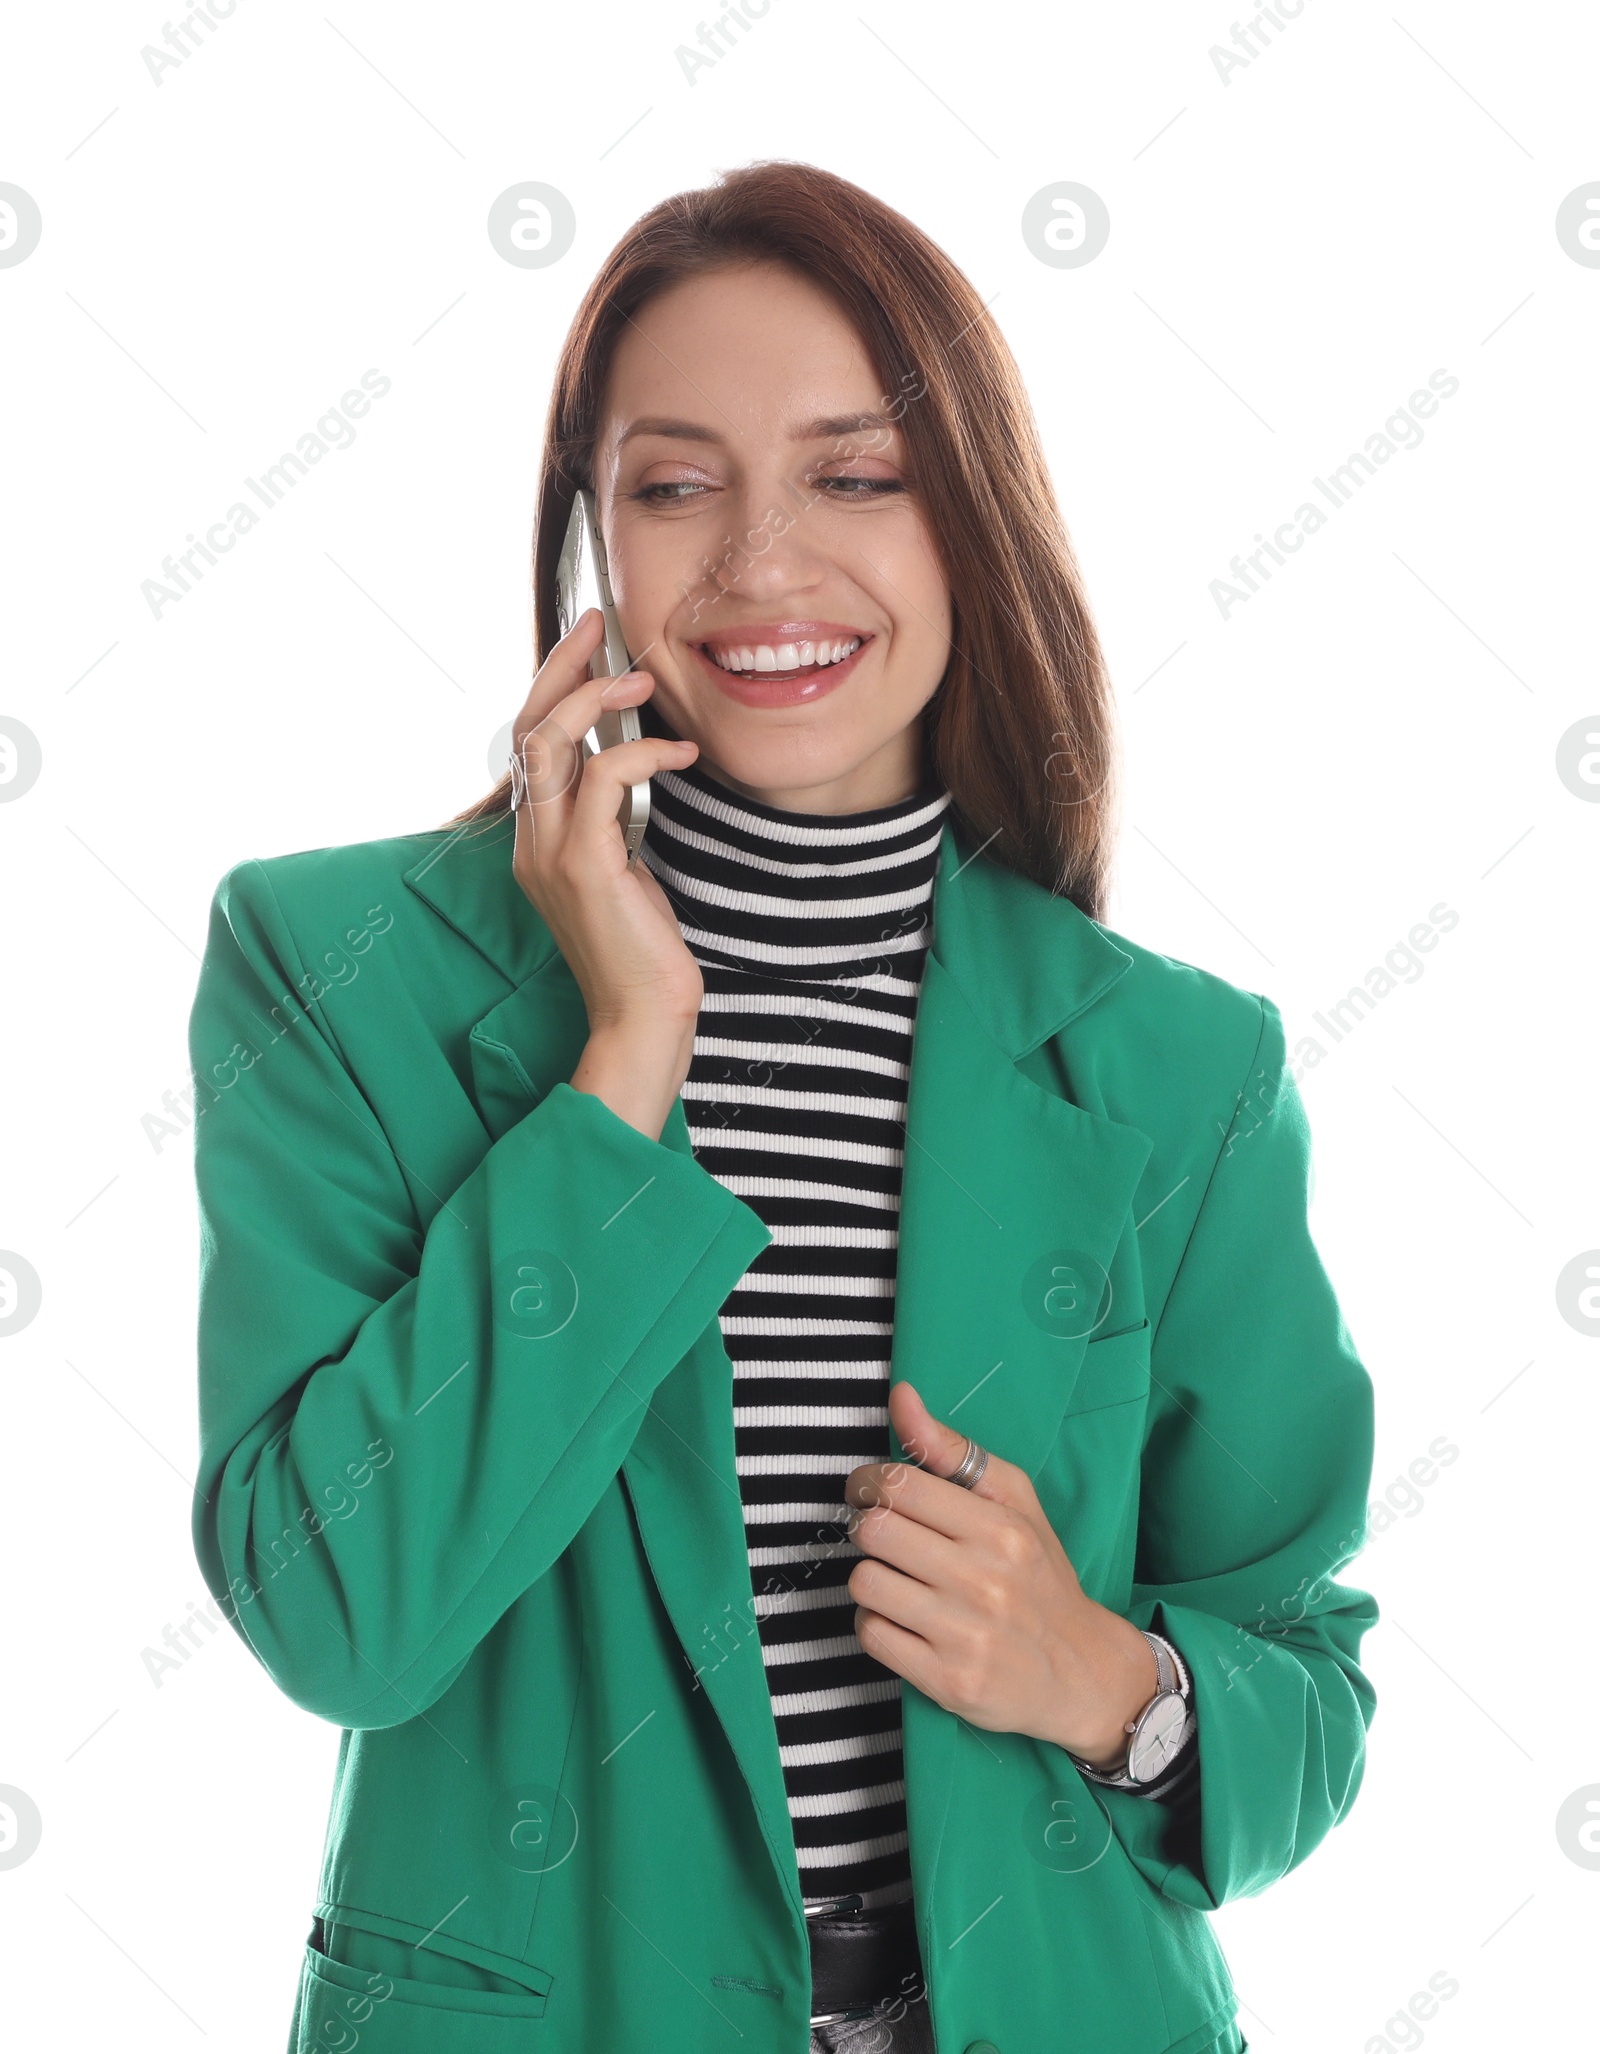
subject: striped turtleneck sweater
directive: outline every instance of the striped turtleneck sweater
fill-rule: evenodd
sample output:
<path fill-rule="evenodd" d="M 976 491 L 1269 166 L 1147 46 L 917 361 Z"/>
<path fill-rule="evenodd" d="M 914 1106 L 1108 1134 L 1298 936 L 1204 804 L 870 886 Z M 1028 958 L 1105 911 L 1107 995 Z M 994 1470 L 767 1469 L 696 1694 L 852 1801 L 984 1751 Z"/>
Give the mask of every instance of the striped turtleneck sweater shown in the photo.
<path fill-rule="evenodd" d="M 932 786 L 886 808 L 838 816 L 786 811 L 748 799 L 694 767 L 655 774 L 642 856 L 665 891 L 702 973 L 704 991 L 683 1098 L 695 1159 L 756 1212 L 773 1235 L 719 1311 L 733 1374 L 734 1444 L 754 1602 L 806 1908 L 816 1910 L 856 1896 L 868 1910 L 911 1899 L 899 1677 L 859 1647 L 847 1580 L 862 1551 L 846 1531 L 845 1481 L 852 1468 L 890 1458 L 888 1411 L 907 1091 L 947 792 Z M 1180 1805 L 1197 1793 L 1199 1743 L 1197 1733 L 1140 1796 Z"/>
<path fill-rule="evenodd" d="M 667 895 L 703 975 L 704 995 L 682 1096 L 695 1158 L 760 1217 L 773 1235 L 719 1311 L 733 1374 L 734 1439 L 754 1606 L 807 1908 L 857 1896 L 868 1910 L 911 1899 L 898 1676 L 859 1647 L 847 1580 L 862 1551 L 846 1531 L 845 1477 L 858 1465 L 889 1459 L 888 1396 L 908 1075 L 947 793 L 933 786 L 885 808 L 843 815 L 793 813 L 745 798 L 694 767 L 655 774 L 643 858 Z"/>

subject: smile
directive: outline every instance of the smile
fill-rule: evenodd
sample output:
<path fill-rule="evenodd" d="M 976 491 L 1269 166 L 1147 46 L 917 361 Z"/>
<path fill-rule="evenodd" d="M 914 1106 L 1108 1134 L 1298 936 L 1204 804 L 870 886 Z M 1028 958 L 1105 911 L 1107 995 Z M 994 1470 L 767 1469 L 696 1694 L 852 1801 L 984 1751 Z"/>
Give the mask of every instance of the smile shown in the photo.
<path fill-rule="evenodd" d="M 731 633 L 692 646 L 723 693 L 745 705 L 767 706 L 803 703 L 823 696 L 844 682 L 873 638 L 827 623 L 785 623 L 780 631 L 753 629 L 745 636 Z"/>
<path fill-rule="evenodd" d="M 842 660 L 862 645 L 860 636 L 773 645 L 753 644 L 721 649 L 708 648 L 707 653 L 723 668 L 736 673 L 791 674 L 814 667 L 825 667 Z"/>

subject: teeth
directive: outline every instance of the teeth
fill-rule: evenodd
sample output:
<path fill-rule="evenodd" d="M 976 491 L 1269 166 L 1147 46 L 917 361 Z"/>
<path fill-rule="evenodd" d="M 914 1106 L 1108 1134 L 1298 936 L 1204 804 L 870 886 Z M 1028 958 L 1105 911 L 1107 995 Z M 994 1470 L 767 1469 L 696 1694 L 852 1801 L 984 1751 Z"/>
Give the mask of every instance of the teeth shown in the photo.
<path fill-rule="evenodd" d="M 861 637 L 847 637 L 815 642 L 733 646 L 707 651 L 721 667 L 731 671 L 753 673 L 769 673 L 837 663 L 861 646 Z"/>

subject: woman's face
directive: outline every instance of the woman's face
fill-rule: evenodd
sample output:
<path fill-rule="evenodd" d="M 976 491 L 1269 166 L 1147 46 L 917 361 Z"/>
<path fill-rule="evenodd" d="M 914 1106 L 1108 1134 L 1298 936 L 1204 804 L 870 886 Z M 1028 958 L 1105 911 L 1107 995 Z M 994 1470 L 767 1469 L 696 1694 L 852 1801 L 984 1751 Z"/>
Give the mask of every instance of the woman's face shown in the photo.
<path fill-rule="evenodd" d="M 789 268 L 764 263 L 725 268 L 669 289 L 642 308 L 616 349 L 602 406 L 594 461 L 597 498 L 621 628 L 638 667 L 657 679 L 651 702 L 675 732 L 700 744 L 699 764 L 737 791 L 793 811 L 842 812 L 887 805 L 917 790 L 921 767 L 921 715 L 950 658 L 950 594 L 910 471 L 900 416 L 914 398 L 885 392 L 858 335 L 829 297 Z"/>

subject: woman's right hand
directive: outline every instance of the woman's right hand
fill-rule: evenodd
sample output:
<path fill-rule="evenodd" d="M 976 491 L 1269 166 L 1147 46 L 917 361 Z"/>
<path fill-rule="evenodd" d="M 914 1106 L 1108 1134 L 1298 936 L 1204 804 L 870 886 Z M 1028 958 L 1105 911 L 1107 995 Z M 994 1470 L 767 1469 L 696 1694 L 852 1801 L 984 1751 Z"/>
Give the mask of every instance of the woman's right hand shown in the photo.
<path fill-rule="evenodd" d="M 647 735 L 584 760 L 580 743 L 604 710 L 643 703 L 655 684 L 649 673 L 633 671 L 618 679 L 588 678 L 588 664 L 603 640 L 602 616 L 593 607 L 584 613 L 541 665 L 513 729 L 513 748 L 523 767 L 521 802 L 516 808 L 513 871 L 519 886 L 548 925 L 583 994 L 591 1035 L 571 1081 L 574 1088 L 594 1093 L 631 1124 L 657 1139 L 688 1069 L 704 985 L 670 903 L 642 860 L 630 870 L 617 817 L 624 789 L 668 768 L 684 768 L 698 753 L 694 742 Z"/>

